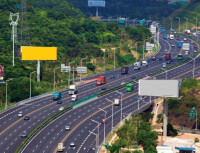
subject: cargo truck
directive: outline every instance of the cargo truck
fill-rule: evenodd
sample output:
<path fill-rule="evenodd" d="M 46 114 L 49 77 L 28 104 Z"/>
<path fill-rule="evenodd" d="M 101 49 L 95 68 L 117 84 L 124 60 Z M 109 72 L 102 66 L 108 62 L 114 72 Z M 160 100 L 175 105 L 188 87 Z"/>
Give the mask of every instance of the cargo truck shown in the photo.
<path fill-rule="evenodd" d="M 53 95 L 53 100 L 57 100 L 61 99 L 61 92 L 54 92 Z"/>
<path fill-rule="evenodd" d="M 183 59 L 183 55 L 182 54 L 178 54 L 177 58 L 178 60 L 182 60 Z"/>
<path fill-rule="evenodd" d="M 146 61 L 142 61 L 142 65 L 143 67 L 147 67 L 148 66 L 148 62 Z"/>
<path fill-rule="evenodd" d="M 99 76 L 96 80 L 96 85 L 99 85 L 106 84 L 106 77 L 104 76 Z"/>
<path fill-rule="evenodd" d="M 121 70 L 121 74 L 128 74 L 129 67 L 122 67 Z"/>
<path fill-rule="evenodd" d="M 134 65 L 134 70 L 139 70 L 141 66 L 141 62 L 135 62 Z"/>
<path fill-rule="evenodd" d="M 78 93 L 78 85 L 70 85 L 69 90 L 69 95 L 76 94 Z"/>
<path fill-rule="evenodd" d="M 64 149 L 63 144 L 64 143 L 58 143 L 57 151 L 59 152 L 63 152 Z"/>
<path fill-rule="evenodd" d="M 114 105 L 117 106 L 121 105 L 120 104 L 120 100 L 119 99 L 115 99 L 114 101 Z"/>
<path fill-rule="evenodd" d="M 130 83 L 126 85 L 126 91 L 128 92 L 132 92 L 133 90 L 133 85 L 134 84 Z"/>
<path fill-rule="evenodd" d="M 171 58 L 171 53 L 165 53 L 165 60 L 170 60 Z"/>
<path fill-rule="evenodd" d="M 177 42 L 177 47 L 180 48 L 182 47 L 182 42 Z"/>
<path fill-rule="evenodd" d="M 165 33 L 163 36 L 163 39 L 167 39 L 167 35 Z"/>
<path fill-rule="evenodd" d="M 173 40 L 174 39 L 174 35 L 172 34 L 170 34 L 170 39 Z"/>
<path fill-rule="evenodd" d="M 78 95 L 72 95 L 71 99 L 73 102 L 77 101 L 78 97 Z"/>

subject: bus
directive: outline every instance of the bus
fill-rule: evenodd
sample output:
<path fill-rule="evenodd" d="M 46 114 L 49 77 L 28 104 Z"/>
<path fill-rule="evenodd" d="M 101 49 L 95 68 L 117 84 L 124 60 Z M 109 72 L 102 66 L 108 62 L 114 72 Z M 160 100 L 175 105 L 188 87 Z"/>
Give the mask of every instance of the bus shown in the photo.
<path fill-rule="evenodd" d="M 178 60 L 182 60 L 183 59 L 183 55 L 182 54 L 178 54 L 177 58 Z"/>

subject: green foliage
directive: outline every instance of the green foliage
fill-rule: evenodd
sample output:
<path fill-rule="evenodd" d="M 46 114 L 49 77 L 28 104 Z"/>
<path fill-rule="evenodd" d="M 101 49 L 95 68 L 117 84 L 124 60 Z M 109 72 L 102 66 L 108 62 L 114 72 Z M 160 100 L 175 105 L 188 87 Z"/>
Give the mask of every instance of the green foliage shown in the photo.
<path fill-rule="evenodd" d="M 173 6 L 168 4 L 167 1 L 144 0 L 136 1 L 138 0 L 125 0 L 121 1 L 115 0 L 106 0 L 106 7 L 102 9 L 101 14 L 101 16 L 108 17 L 117 17 L 122 16 L 126 17 L 143 19 L 144 18 L 151 18 L 152 20 L 156 20 L 164 16 L 166 16 L 165 17 L 169 15 L 176 9 L 180 7 L 181 6 Z M 72 3 L 81 10 L 88 16 L 92 15 L 90 14 L 95 14 L 95 8 L 88 7 L 87 1 L 86 0 L 82 1 L 76 0 L 67 0 Z"/>
<path fill-rule="evenodd" d="M 197 142 L 199 142 L 199 140 L 200 139 L 196 138 L 194 140 L 195 144 Z"/>
<path fill-rule="evenodd" d="M 126 146 L 127 140 L 122 138 L 119 138 L 119 139 L 115 141 L 115 142 L 108 150 L 112 153 L 119 152 L 120 148 L 124 148 Z"/>
<path fill-rule="evenodd" d="M 171 98 L 167 99 L 169 109 L 175 109 L 179 108 L 180 102 L 180 100 L 176 98 Z"/>
<path fill-rule="evenodd" d="M 91 63 L 88 63 L 87 66 L 88 69 L 94 72 L 96 67 Z"/>
<path fill-rule="evenodd" d="M 173 125 L 169 123 L 168 122 L 167 129 L 167 136 L 173 136 L 173 137 L 178 135 L 177 129 L 174 129 Z"/>
<path fill-rule="evenodd" d="M 153 119 L 154 115 L 154 113 L 151 113 L 150 116 L 151 119 Z"/>
<path fill-rule="evenodd" d="M 142 151 L 140 150 L 137 150 L 133 151 L 133 153 L 142 153 Z"/>

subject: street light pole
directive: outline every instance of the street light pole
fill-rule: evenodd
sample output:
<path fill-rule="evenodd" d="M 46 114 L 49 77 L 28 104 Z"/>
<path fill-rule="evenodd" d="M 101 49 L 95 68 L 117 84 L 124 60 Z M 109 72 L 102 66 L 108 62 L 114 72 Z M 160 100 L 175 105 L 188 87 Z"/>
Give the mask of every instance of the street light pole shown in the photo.
<path fill-rule="evenodd" d="M 105 71 L 105 54 L 106 50 L 104 50 L 104 73 Z"/>
<path fill-rule="evenodd" d="M 111 130 L 112 128 L 111 133 L 113 132 L 113 127 L 114 129 L 113 124 L 113 101 L 110 100 L 106 98 L 107 101 L 112 103 L 112 123 Z"/>
<path fill-rule="evenodd" d="M 86 59 L 87 58 L 82 58 L 81 61 L 81 68 L 82 66 L 82 61 Z M 81 81 L 81 72 L 80 74 L 80 83 Z"/>
<path fill-rule="evenodd" d="M 180 32 L 180 17 L 176 17 L 179 19 L 179 34 Z"/>
<path fill-rule="evenodd" d="M 122 104 L 123 96 L 122 98 L 123 94 L 121 92 L 117 91 L 115 91 L 119 94 L 121 94 L 121 113 L 120 122 L 122 122 L 122 108 L 123 110 Z"/>
<path fill-rule="evenodd" d="M 107 111 L 103 110 L 104 109 L 98 108 L 105 113 L 104 116 L 105 121 L 104 124 L 104 145 L 105 143 L 105 131 L 106 133 L 105 129 L 106 117 Z"/>
<path fill-rule="evenodd" d="M 188 18 L 184 17 L 186 20 L 186 31 L 188 27 Z"/>
<path fill-rule="evenodd" d="M 69 72 L 68 85 L 68 89 L 70 85 L 70 76 L 71 66 Z M 70 64 L 74 63 L 75 61 L 71 62 L 69 64 L 70 67 Z"/>
<path fill-rule="evenodd" d="M 170 17 L 169 17 L 171 20 L 171 31 L 172 29 L 172 19 L 174 18 Z"/>
<path fill-rule="evenodd" d="M 31 98 L 31 74 L 37 72 L 35 71 L 34 71 L 30 73 L 30 100 Z"/>
<path fill-rule="evenodd" d="M 97 143 L 98 144 L 97 147 L 99 144 L 99 131 L 100 123 L 92 119 L 90 120 L 93 122 L 94 122 L 98 124 L 97 127 L 97 138 L 98 136 Z"/>
<path fill-rule="evenodd" d="M 116 58 L 115 53 L 116 53 L 116 49 L 119 48 L 121 47 L 116 47 L 118 48 L 115 48 L 114 53 L 114 71 L 116 67 L 116 63 L 115 65 L 116 61 L 115 63 Z"/>
<path fill-rule="evenodd" d="M 196 19 L 196 34 L 197 32 L 197 20 L 199 19 L 195 18 L 194 16 L 194 19 Z"/>
<path fill-rule="evenodd" d="M 53 91 L 55 91 L 55 70 L 59 68 L 59 67 L 55 68 L 54 69 L 54 87 Z"/>
<path fill-rule="evenodd" d="M 7 82 L 13 79 L 14 78 L 10 78 L 12 79 L 6 80 L 6 100 L 5 109 L 7 109 Z"/>
<path fill-rule="evenodd" d="M 98 148 L 97 141 L 98 137 L 97 139 L 97 134 L 93 133 L 94 132 L 89 131 L 90 133 L 95 135 L 96 137 L 96 146 L 95 153 L 98 153 Z"/>

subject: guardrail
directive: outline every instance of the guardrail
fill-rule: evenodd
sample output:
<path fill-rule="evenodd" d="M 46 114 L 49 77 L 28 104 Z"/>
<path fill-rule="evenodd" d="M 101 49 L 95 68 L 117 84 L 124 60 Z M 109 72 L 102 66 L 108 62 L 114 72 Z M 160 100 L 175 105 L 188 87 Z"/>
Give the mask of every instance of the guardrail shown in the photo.
<path fill-rule="evenodd" d="M 72 105 L 67 106 L 69 107 L 64 108 L 64 110 L 58 112 L 47 119 L 43 122 L 31 132 L 21 144 L 16 150 L 15 153 L 17 153 L 22 152 L 22 150 L 24 149 L 24 145 L 25 146 L 29 143 L 30 139 L 34 137 L 38 131 L 40 131 L 42 129 L 48 124 L 59 116 L 66 112 L 66 111 L 70 111 L 68 110 L 72 109 Z"/>
<path fill-rule="evenodd" d="M 98 98 L 96 97 L 99 95 L 96 94 L 94 95 L 93 95 L 89 97 L 83 99 L 72 104 L 73 108 L 79 106 L 77 105 L 81 105 L 81 104 L 89 102 L 94 100 Z"/>

